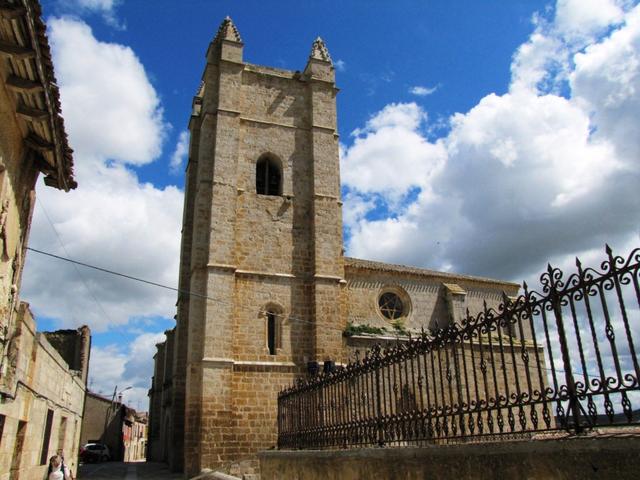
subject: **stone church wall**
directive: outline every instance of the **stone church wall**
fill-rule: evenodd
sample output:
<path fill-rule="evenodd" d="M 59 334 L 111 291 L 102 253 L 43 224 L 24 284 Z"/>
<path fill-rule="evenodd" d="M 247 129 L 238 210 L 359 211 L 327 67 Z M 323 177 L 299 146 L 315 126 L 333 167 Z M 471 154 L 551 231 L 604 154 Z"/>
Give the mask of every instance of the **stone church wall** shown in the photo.
<path fill-rule="evenodd" d="M 235 318 L 233 334 L 234 342 L 233 358 L 238 361 L 291 362 L 302 364 L 309 360 L 308 354 L 310 347 L 310 331 L 307 288 L 302 280 L 267 278 L 256 275 L 242 275 L 236 281 L 236 299 Z M 267 346 L 267 321 L 265 313 L 266 308 L 280 312 L 276 318 L 278 343 L 275 355 L 270 355 Z"/>
<path fill-rule="evenodd" d="M 407 272 L 398 271 L 391 268 L 384 270 L 384 264 L 376 262 L 364 262 L 351 258 L 351 263 L 376 263 L 376 270 L 347 265 L 346 271 L 347 321 L 357 325 L 368 325 L 393 331 L 392 321 L 381 314 L 378 304 L 379 295 L 386 291 L 396 292 L 402 298 L 406 313 L 399 320 L 406 329 L 415 333 L 421 330 L 444 328 L 453 321 L 459 322 L 464 318 L 467 308 L 472 316 L 482 312 L 485 300 L 489 308 L 496 308 L 503 300 L 503 292 L 510 297 L 518 293 L 518 285 L 510 283 L 478 279 L 434 272 L 417 273 L 415 269 L 407 268 Z M 456 293 L 451 293 L 454 288 Z"/>

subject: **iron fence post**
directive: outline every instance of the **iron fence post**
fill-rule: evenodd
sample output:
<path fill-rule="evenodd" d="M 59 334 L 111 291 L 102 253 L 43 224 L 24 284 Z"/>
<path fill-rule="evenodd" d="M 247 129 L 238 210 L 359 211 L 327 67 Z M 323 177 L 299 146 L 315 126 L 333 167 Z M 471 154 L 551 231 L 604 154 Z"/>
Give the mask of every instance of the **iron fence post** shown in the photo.
<path fill-rule="evenodd" d="M 377 418 L 376 422 L 377 426 L 378 442 L 379 447 L 384 445 L 384 435 L 382 425 L 382 412 L 381 401 L 380 378 L 380 366 L 379 363 L 376 367 L 376 406 Z"/>
<path fill-rule="evenodd" d="M 581 433 L 582 429 L 580 422 L 580 409 L 579 400 L 577 396 L 575 384 L 564 325 L 562 312 L 561 297 L 558 293 L 558 287 L 555 276 L 556 272 L 549 263 L 548 268 L 550 294 L 549 298 L 552 304 L 560 345 L 569 402 L 568 408 L 566 414 L 566 422 L 570 411 L 573 418 L 575 433 Z M 566 427 L 569 431 L 568 421 Z"/>

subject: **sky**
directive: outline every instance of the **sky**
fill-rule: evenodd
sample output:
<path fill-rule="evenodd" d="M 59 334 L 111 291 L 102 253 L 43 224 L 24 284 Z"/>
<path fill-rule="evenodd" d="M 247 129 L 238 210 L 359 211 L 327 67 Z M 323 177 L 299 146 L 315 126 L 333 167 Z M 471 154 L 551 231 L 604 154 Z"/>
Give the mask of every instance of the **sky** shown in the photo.
<path fill-rule="evenodd" d="M 70 145 L 73 149 L 78 188 L 66 194 L 39 184 L 30 240 L 33 248 L 176 288 L 190 104 L 201 79 L 207 47 L 225 16 L 230 15 L 242 35 L 246 62 L 302 71 L 316 36 L 323 37 L 336 67 L 345 247 L 349 256 L 536 284 L 548 261 L 571 273 L 577 255 L 588 265 L 599 265 L 607 242 L 622 255 L 640 243 L 640 5 L 632 0 L 484 1 L 295 1 L 42 0 Z M 176 292 L 28 252 L 21 297 L 30 304 L 43 331 L 89 324 L 93 333 L 89 388 L 105 394 L 130 387 L 123 396 L 134 409 L 146 410 L 155 345 L 174 324 Z"/>

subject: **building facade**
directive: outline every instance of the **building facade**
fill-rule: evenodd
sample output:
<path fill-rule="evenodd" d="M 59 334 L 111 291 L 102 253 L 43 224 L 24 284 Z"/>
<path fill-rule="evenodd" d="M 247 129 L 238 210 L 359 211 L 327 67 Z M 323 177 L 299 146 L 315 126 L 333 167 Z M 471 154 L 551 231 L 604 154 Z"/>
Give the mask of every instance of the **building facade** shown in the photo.
<path fill-rule="evenodd" d="M 62 449 L 66 463 L 75 470 L 89 357 L 90 335 L 88 328 L 70 331 L 46 333 L 36 332 L 36 324 L 27 304 L 20 301 L 20 287 L 29 232 L 35 201 L 35 187 L 37 179 L 42 172 L 45 185 L 67 191 L 76 187 L 72 169 L 72 152 L 68 145 L 60 108 L 59 97 L 39 3 L 35 0 L 7 0 L 0 3 L 0 479 L 40 479 L 44 477 L 49 457 Z"/>
<path fill-rule="evenodd" d="M 139 413 L 123 404 L 121 398 L 108 398 L 89 390 L 86 394 L 84 414 L 80 439 L 80 446 L 89 443 L 100 443 L 106 445 L 109 449 L 111 460 L 120 461 L 138 461 L 146 459 L 147 425 L 147 413 Z"/>
<path fill-rule="evenodd" d="M 515 295 L 519 286 L 506 282 L 348 258 L 343 255 L 342 220 L 339 167 L 335 72 L 330 56 L 321 38 L 314 42 L 304 70 L 294 72 L 247 63 L 243 57 L 243 44 L 235 24 L 225 18 L 208 50 L 202 83 L 194 100 L 189 126 L 191 139 L 186 178 L 180 273 L 180 293 L 177 305 L 176 327 L 158 348 L 150 401 L 149 457 L 168 460 L 172 467 L 191 474 L 232 462 L 276 444 L 277 392 L 300 376 L 344 364 L 357 348 L 365 348 L 379 339 L 425 328 L 441 328 L 461 317 L 466 309 L 481 309 L 484 301 L 497 306 L 504 294 Z M 348 336 L 349 331 L 375 331 L 379 334 Z"/>
<path fill-rule="evenodd" d="M 148 415 L 146 412 L 136 412 L 134 411 L 130 422 L 125 422 L 124 431 L 124 439 L 125 449 L 124 462 L 130 462 L 145 461 L 147 449 Z"/>

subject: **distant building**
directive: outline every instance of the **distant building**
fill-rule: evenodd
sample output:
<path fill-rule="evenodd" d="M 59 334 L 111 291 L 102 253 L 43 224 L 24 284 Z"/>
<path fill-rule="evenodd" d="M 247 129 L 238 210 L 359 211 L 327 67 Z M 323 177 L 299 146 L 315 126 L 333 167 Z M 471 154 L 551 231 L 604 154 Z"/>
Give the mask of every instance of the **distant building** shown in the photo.
<path fill-rule="evenodd" d="M 122 403 L 121 399 L 111 398 L 89 391 L 86 395 L 82 432 L 80 438 L 80 446 L 89 443 L 101 443 L 108 446 L 112 460 L 121 461 L 137 461 L 146 459 L 147 429 L 147 412 L 139 413 Z"/>
<path fill-rule="evenodd" d="M 124 429 L 124 435 L 125 453 L 124 460 L 128 462 L 137 461 L 142 461 L 146 460 L 147 439 L 147 430 L 148 416 L 147 412 L 134 412 L 129 421 L 125 422 Z"/>
<path fill-rule="evenodd" d="M 35 204 L 35 184 L 41 172 L 46 185 L 66 191 L 76 187 L 72 169 L 72 152 L 68 144 L 60 109 L 59 96 L 40 6 L 37 0 L 5 0 L 0 3 L 0 479 L 43 479 L 50 455 L 63 448 L 66 463 L 74 469 L 77 465 L 78 444 L 88 369 L 90 342 L 90 333 L 87 327 L 62 333 L 37 333 L 34 319 L 27 304 L 20 301 L 20 286 L 32 215 Z"/>
<path fill-rule="evenodd" d="M 243 58 L 243 43 L 233 22 L 225 18 L 208 49 L 202 82 L 193 103 L 186 182 L 176 327 L 158 347 L 150 396 L 150 458 L 169 461 L 172 468 L 194 476 L 204 468 L 215 468 L 276 444 L 277 425 L 277 393 L 303 375 L 343 365 L 358 347 L 361 351 L 381 340 L 393 342 L 396 336 L 427 329 L 436 330 L 463 318 L 467 307 L 473 314 L 483 309 L 483 302 L 495 308 L 505 295 L 517 295 L 518 285 L 503 281 L 344 257 L 344 251 L 336 99 L 335 69 L 325 43 L 317 38 L 302 71 L 291 71 L 248 63 Z M 390 158 L 389 176 L 395 168 Z"/>

